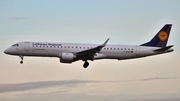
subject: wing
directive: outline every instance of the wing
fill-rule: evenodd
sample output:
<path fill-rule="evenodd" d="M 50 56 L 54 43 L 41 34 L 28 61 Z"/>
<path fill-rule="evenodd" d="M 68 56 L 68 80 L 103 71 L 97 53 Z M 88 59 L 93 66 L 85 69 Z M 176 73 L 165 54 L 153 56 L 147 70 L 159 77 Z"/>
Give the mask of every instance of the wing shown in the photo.
<path fill-rule="evenodd" d="M 93 60 L 95 55 L 97 54 L 95 53 L 99 53 L 104 46 L 106 45 L 109 40 L 109 38 L 101 45 L 97 46 L 97 47 L 82 51 L 75 53 L 77 61 L 78 60 L 83 60 L 84 61 L 89 60 Z"/>

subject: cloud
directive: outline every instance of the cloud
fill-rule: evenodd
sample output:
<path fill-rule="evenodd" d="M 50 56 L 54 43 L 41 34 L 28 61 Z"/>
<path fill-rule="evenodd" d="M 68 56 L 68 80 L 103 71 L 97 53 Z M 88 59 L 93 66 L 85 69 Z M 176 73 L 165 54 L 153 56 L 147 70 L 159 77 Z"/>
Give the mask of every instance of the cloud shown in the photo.
<path fill-rule="evenodd" d="M 22 91 L 34 89 L 44 88 L 48 87 L 61 86 L 65 86 L 74 85 L 86 83 L 93 82 L 93 81 L 77 80 L 69 80 L 65 81 L 50 81 L 34 82 L 23 83 L 11 84 L 0 84 L 0 93 L 3 93 L 17 91 Z"/>
<path fill-rule="evenodd" d="M 8 20 L 15 21 L 25 20 L 29 20 L 31 18 L 29 17 L 10 17 L 12 18 L 8 18 Z"/>
<path fill-rule="evenodd" d="M 138 79 L 130 80 L 116 81 L 117 82 L 129 82 L 142 81 L 147 81 L 156 80 L 160 80 L 173 79 L 180 79 L 180 77 L 155 77 L 153 78 Z"/>
<path fill-rule="evenodd" d="M 17 91 L 22 91 L 35 89 L 44 88 L 59 86 L 74 86 L 80 84 L 95 83 L 101 83 L 105 82 L 104 83 L 108 82 L 112 83 L 111 82 L 113 83 L 118 82 L 116 83 L 121 82 L 133 82 L 140 81 L 138 82 L 144 81 L 159 80 L 164 80 L 175 79 L 179 79 L 180 77 L 154 77 L 156 78 L 152 78 L 138 79 L 130 80 L 114 81 L 98 81 L 82 80 L 70 80 L 54 81 L 49 81 L 33 82 L 22 83 L 12 84 L 0 84 L 0 93 L 12 92 Z"/>
<path fill-rule="evenodd" d="M 147 99 L 137 99 L 125 100 L 128 101 L 180 101 L 180 98 L 176 97 L 178 98 L 162 98 L 160 99 L 156 98 L 158 99 L 153 98 Z"/>
<path fill-rule="evenodd" d="M 15 0 L 0 0 L 0 1 L 4 2 L 5 1 L 13 2 Z"/>

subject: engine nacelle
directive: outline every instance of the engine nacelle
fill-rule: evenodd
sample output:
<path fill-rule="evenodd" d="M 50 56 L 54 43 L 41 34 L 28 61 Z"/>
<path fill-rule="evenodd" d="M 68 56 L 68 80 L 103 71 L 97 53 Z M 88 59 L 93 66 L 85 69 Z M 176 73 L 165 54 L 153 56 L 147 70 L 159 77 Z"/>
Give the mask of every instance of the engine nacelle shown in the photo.
<path fill-rule="evenodd" d="M 74 62 L 74 58 L 75 58 L 74 54 L 72 53 L 63 52 L 60 57 L 60 62 L 63 63 L 70 63 Z"/>

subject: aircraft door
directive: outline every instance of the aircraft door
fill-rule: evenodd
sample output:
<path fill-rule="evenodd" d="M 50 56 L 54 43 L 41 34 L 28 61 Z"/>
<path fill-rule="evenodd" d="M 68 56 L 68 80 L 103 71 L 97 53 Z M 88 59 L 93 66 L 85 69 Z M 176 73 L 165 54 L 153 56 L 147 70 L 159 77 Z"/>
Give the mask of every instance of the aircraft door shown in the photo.
<path fill-rule="evenodd" d="M 24 46 L 25 50 L 25 51 L 29 51 L 30 45 L 30 43 L 29 42 L 25 42 Z"/>
<path fill-rule="evenodd" d="M 140 46 L 136 46 L 136 55 L 139 56 L 140 54 Z"/>

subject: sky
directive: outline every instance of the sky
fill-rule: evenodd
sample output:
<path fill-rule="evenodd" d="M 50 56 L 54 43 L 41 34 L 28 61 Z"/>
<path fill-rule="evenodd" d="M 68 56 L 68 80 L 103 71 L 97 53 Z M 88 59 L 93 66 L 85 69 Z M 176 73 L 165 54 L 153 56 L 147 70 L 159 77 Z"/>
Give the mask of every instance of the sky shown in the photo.
<path fill-rule="evenodd" d="M 0 84 L 0 100 L 5 101 L 71 101 L 152 101 L 180 101 L 180 62 L 179 64 L 180 56 L 180 32 L 179 27 L 180 25 L 179 0 L 106 0 L 26 0 L 0 0 Z M 17 56 L 12 56 L 4 54 L 4 50 L 17 42 L 26 41 L 49 42 L 91 43 L 102 44 L 107 38 L 111 38 L 107 44 L 139 45 L 148 41 L 166 24 L 172 24 L 171 34 L 168 41 L 168 45 L 174 45 L 174 52 L 160 55 L 143 58 L 119 61 L 115 60 L 105 60 L 89 61 L 90 65 L 87 69 L 82 68 L 83 63 L 82 61 L 78 61 L 71 64 L 64 64 L 59 62 L 59 58 L 26 57 L 25 56 L 23 65 L 19 64 L 20 58 Z"/>

